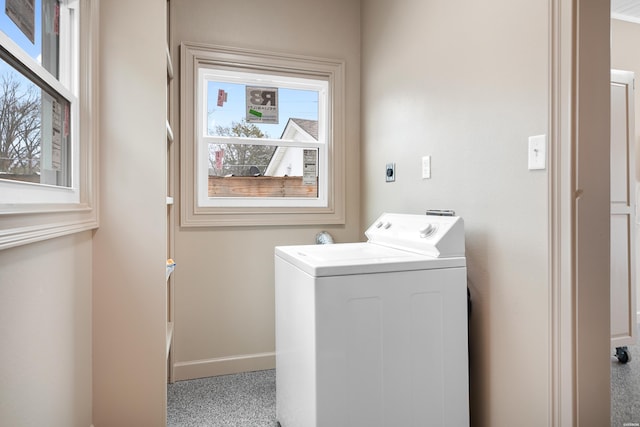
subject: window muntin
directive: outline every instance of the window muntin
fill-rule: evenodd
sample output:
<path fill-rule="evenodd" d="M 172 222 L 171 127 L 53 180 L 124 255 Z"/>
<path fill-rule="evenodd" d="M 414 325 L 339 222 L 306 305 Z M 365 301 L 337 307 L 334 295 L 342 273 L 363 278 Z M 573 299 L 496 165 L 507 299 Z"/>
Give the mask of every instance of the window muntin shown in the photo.
<path fill-rule="evenodd" d="M 77 67 L 78 49 L 78 24 L 75 1 L 37 0 L 33 12 L 33 41 L 24 31 L 25 25 L 18 26 L 7 13 L 0 13 L 0 112 L 0 190 L 3 194 L 0 203 L 18 204 L 23 203 L 77 203 L 80 198 L 78 187 L 79 161 L 77 137 L 78 129 Z M 23 1 L 0 0 L 0 10 L 9 11 Z"/>
<path fill-rule="evenodd" d="M 198 206 L 236 207 L 326 207 L 328 191 L 327 128 L 328 80 L 297 77 L 260 72 L 252 72 L 204 67 L 199 70 L 198 82 L 200 101 L 198 105 L 199 131 Z M 251 107 L 251 92 L 263 90 L 271 95 L 258 106 Z M 263 121 L 262 112 L 269 118 Z M 262 111 L 253 111 L 263 107 Z"/>

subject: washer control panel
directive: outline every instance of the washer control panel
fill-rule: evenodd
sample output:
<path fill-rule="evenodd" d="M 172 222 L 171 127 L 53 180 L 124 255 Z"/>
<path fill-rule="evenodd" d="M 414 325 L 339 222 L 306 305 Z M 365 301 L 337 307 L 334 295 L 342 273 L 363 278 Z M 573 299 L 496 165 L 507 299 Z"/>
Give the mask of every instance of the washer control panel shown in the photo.
<path fill-rule="evenodd" d="M 373 223 L 365 233 L 370 243 L 374 243 L 436 257 L 444 257 L 465 256 L 464 224 L 461 217 L 453 216 L 435 216 L 404 214 L 384 213 Z"/>

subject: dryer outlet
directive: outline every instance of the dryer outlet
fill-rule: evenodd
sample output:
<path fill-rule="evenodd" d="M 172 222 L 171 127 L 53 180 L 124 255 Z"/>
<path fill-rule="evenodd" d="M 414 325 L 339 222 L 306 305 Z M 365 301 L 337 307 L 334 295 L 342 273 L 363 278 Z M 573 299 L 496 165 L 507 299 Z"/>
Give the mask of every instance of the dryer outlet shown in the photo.
<path fill-rule="evenodd" d="M 385 176 L 386 182 L 394 182 L 395 180 L 395 163 L 387 163 L 386 165 L 386 169 Z"/>

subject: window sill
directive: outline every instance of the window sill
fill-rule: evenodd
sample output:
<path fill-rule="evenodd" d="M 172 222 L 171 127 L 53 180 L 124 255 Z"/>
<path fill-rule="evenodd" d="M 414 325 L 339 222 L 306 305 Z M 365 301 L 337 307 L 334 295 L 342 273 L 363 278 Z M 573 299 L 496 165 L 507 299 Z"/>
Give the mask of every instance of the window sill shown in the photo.
<path fill-rule="evenodd" d="M 64 208 L 44 207 L 39 211 L 29 211 L 22 206 L 15 209 L 15 211 L 5 210 L 0 215 L 0 250 L 80 232 L 94 229 L 99 226 L 95 209 L 85 206 L 81 206 Z"/>

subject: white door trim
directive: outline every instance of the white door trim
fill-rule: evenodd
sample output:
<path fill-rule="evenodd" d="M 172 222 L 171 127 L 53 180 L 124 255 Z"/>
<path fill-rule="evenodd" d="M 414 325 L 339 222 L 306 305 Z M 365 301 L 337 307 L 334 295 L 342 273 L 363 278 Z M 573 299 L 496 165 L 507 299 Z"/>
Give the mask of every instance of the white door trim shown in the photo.
<path fill-rule="evenodd" d="M 550 0 L 550 68 L 550 86 L 549 131 L 550 137 L 549 204 L 550 326 L 550 426 L 563 427 L 607 425 L 610 416 L 609 367 L 607 356 L 609 349 L 609 311 L 608 280 L 604 286 L 597 277 L 589 277 L 589 271 L 608 275 L 609 247 L 601 242 L 609 239 L 608 220 L 601 218 L 610 208 L 599 200 L 609 197 L 608 138 L 609 100 L 609 90 L 603 90 L 604 83 L 609 88 L 609 63 L 610 3 L 597 0 Z M 605 225 L 606 231 L 588 232 Z M 602 141 L 608 153 L 600 153 Z M 588 155 L 608 165 L 593 162 Z M 599 184 L 605 181 L 607 190 Z M 598 237 L 601 244 L 593 244 Z"/>
<path fill-rule="evenodd" d="M 565 0 L 550 0 L 550 48 L 549 169 L 549 267 L 549 281 L 551 288 L 549 305 L 551 336 L 550 427 L 573 426 L 575 417 L 574 386 L 574 357 L 575 339 L 573 319 L 574 305 L 574 274 L 572 266 L 574 254 L 573 241 L 573 226 L 574 206 L 572 202 L 575 186 L 572 175 L 574 157 L 573 152 L 572 106 L 573 100 L 573 66 L 572 2 Z"/>

